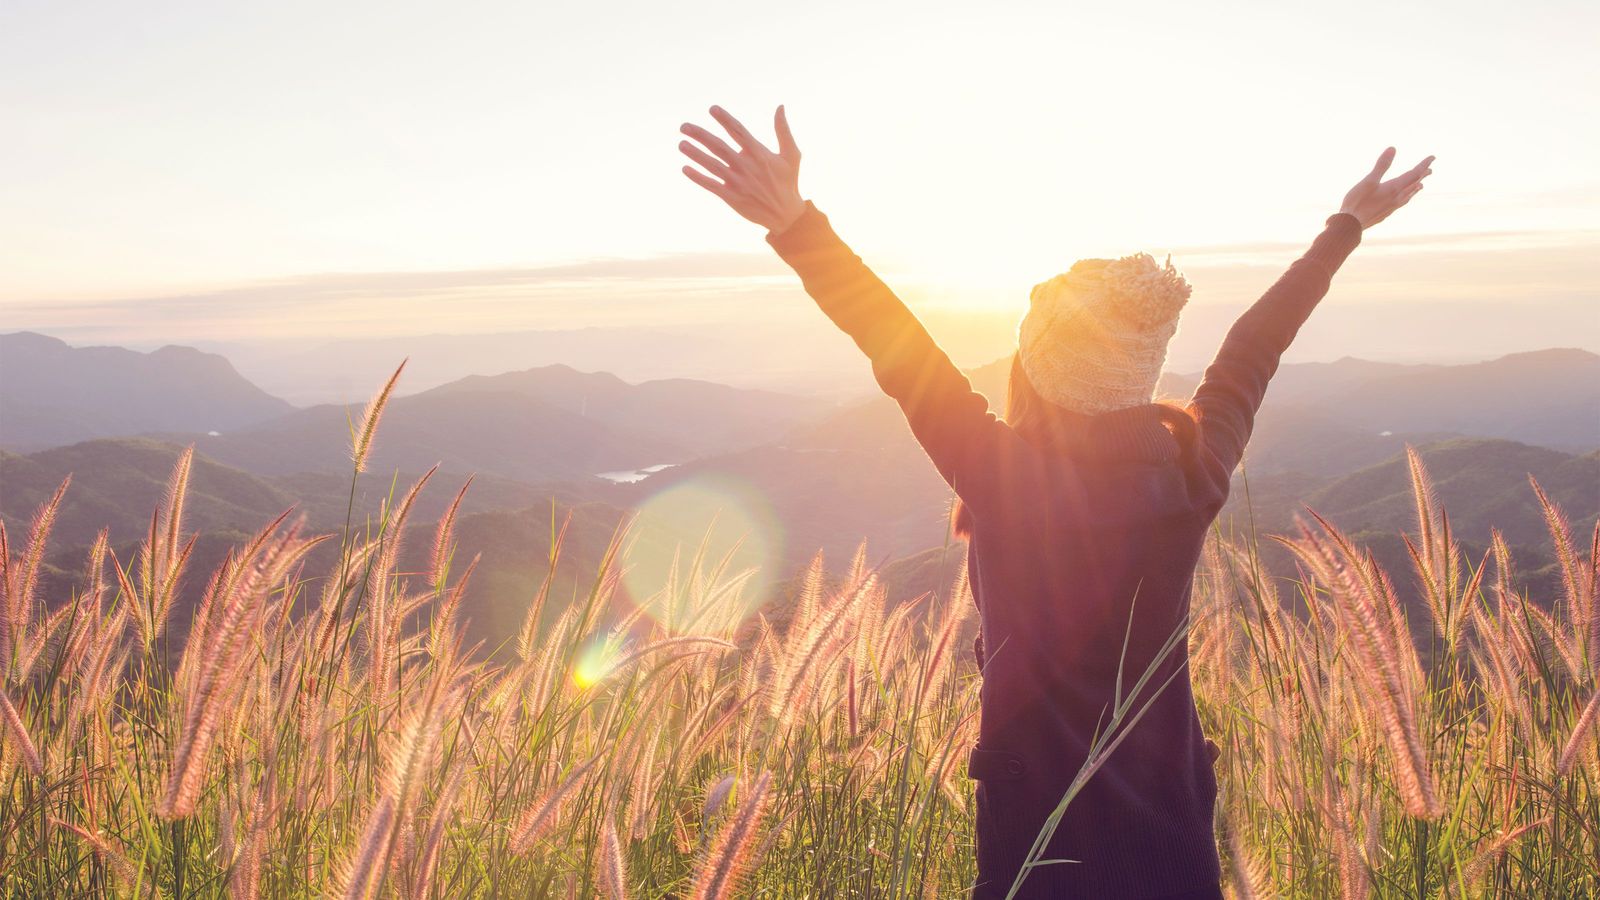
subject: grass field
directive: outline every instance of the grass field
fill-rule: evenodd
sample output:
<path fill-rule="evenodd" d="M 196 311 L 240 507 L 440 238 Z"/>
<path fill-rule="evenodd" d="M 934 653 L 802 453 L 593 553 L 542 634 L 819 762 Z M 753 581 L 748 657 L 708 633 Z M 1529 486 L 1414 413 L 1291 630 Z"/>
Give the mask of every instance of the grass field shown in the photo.
<path fill-rule="evenodd" d="M 960 895 L 973 874 L 967 751 L 976 737 L 978 675 L 957 637 L 973 607 L 965 586 L 893 606 L 860 555 L 840 584 L 814 565 L 781 632 L 748 610 L 740 589 L 751 574 L 691 553 L 647 604 L 624 603 L 618 590 L 623 529 L 586 592 L 539 591 L 508 661 L 491 663 L 457 636 L 473 563 L 453 554 L 453 510 L 441 520 L 426 572 L 396 570 L 413 492 L 395 497 L 378 518 L 329 536 L 304 534 L 287 518 L 268 524 L 216 573 L 186 571 L 186 456 L 138 554 L 117 560 L 102 541 L 87 558 L 83 588 L 70 596 L 39 596 L 35 588 L 57 501 L 41 508 L 31 533 L 5 545 L 0 614 L 0 892 L 7 896 L 943 897 Z M 1221 747 L 1218 831 L 1227 888 L 1235 897 L 1590 896 L 1600 893 L 1600 586 L 1593 540 L 1569 534 L 1559 509 L 1545 505 L 1565 595 L 1525 597 L 1503 541 L 1487 559 L 1464 559 L 1415 459 L 1414 572 L 1385 573 L 1332 526 L 1316 521 L 1285 540 L 1301 564 L 1298 582 L 1268 577 L 1251 541 L 1212 543 L 1196 582 L 1189 648 L 1203 724 Z M 1389 578 L 1420 578 L 1434 638 L 1416 648 Z M 179 579 L 211 579 L 184 637 L 168 622 Z M 378 426 L 386 390 L 353 434 L 357 478 Z M 306 571 L 306 553 L 323 540 L 341 548 L 330 571 Z"/>

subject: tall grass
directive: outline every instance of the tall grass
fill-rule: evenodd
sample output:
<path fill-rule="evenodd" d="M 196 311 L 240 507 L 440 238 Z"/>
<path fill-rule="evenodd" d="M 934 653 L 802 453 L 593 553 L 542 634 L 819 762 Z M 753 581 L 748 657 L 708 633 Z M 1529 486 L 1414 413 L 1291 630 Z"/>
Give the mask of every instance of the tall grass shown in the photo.
<path fill-rule="evenodd" d="M 416 487 L 388 504 L 370 527 L 346 527 L 327 571 L 306 571 L 315 543 L 286 513 L 232 553 L 210 578 L 191 622 L 170 621 L 176 591 L 193 545 L 181 522 L 191 457 L 185 453 L 145 541 L 126 566 L 99 540 L 71 597 L 37 597 L 38 572 L 61 492 L 42 508 L 19 551 L 0 533 L 0 892 L 8 896 L 679 897 L 958 896 L 973 877 L 970 788 L 963 765 L 976 733 L 977 675 L 955 641 L 973 606 L 964 580 L 941 593 L 894 605 L 860 552 L 841 581 L 829 584 L 820 558 L 804 576 L 785 629 L 746 615 L 746 573 L 699 554 L 683 562 L 647 604 L 624 603 L 617 588 L 627 530 L 621 528 L 585 592 L 560 605 L 549 581 L 536 593 L 508 660 L 492 661 L 461 643 L 472 564 L 456 566 L 452 534 L 460 496 L 438 526 L 427 573 L 396 568 Z M 1189 641 L 1202 719 L 1221 747 L 1218 825 L 1229 890 L 1236 896 L 1579 896 L 1600 891 L 1600 701 L 1596 700 L 1600 615 L 1594 547 L 1577 547 L 1561 512 L 1543 496 L 1565 595 L 1525 597 L 1503 539 L 1484 560 L 1466 560 L 1414 459 L 1419 518 L 1410 549 L 1426 608 L 1402 609 L 1388 573 L 1336 528 L 1320 520 L 1281 540 L 1300 565 L 1298 581 L 1270 578 L 1254 544 L 1213 541 L 1197 580 Z M 357 468 L 367 459 L 392 379 L 352 435 Z M 1413 645 L 1409 618 L 1430 619 L 1432 644 Z M 1116 709 L 1135 728 L 1139 710 Z"/>

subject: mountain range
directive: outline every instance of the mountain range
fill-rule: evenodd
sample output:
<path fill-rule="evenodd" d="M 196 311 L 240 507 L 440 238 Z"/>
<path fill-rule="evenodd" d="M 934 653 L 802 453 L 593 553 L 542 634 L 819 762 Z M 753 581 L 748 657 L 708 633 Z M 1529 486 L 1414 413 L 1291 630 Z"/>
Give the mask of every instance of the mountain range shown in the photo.
<path fill-rule="evenodd" d="M 865 538 L 874 562 L 886 562 L 907 590 L 951 570 L 946 521 L 951 494 L 917 447 L 893 402 L 877 395 L 848 402 L 681 379 L 632 382 L 554 364 L 492 376 L 469 376 L 389 401 L 366 474 L 352 489 L 348 434 L 363 412 L 358 404 L 295 408 L 253 387 L 222 357 L 177 347 L 143 354 L 117 348 L 71 348 L 53 338 L 23 333 L 0 336 L 0 521 L 19 538 L 36 508 L 70 472 L 74 479 L 55 529 L 54 577 L 68 579 L 101 527 L 126 552 L 142 536 L 183 445 L 197 449 L 187 523 L 206 536 L 196 550 L 197 566 L 291 506 L 318 532 L 367 521 L 384 501 L 437 463 L 440 471 L 420 497 L 413 522 L 436 519 L 468 476 L 476 476 L 459 521 L 463 554 L 484 554 L 474 607 L 486 622 L 510 622 L 541 575 L 553 519 L 571 511 L 582 523 L 568 547 L 574 565 L 594 563 L 617 524 L 666 495 L 755 498 L 775 579 L 783 579 L 821 550 L 842 566 Z M 1307 505 L 1370 543 L 1385 562 L 1404 567 L 1398 535 L 1415 516 L 1403 454 L 1407 444 L 1420 447 L 1458 535 L 1479 553 L 1493 527 L 1502 531 L 1535 577 L 1550 566 L 1543 521 L 1527 479 L 1531 474 L 1563 506 L 1581 536 L 1594 527 L 1600 499 L 1600 356 L 1577 350 L 1547 350 L 1465 365 L 1407 365 L 1352 359 L 1284 366 L 1275 378 L 1223 524 L 1229 529 L 1281 534 Z M 664 559 L 678 543 L 694 544 L 703 527 L 637 516 L 635 544 Z M 969 371 L 974 386 L 1002 408 L 1009 359 Z M 1158 393 L 1179 399 L 1191 393 L 1199 375 L 1167 374 Z M 595 477 L 635 471 L 634 479 Z"/>
<path fill-rule="evenodd" d="M 167 346 L 145 354 L 119 347 L 72 347 L 55 338 L 29 332 L 0 334 L 0 448 L 27 451 L 98 438 L 156 432 L 191 432 L 228 431 L 245 425 L 259 423 L 292 411 L 290 404 L 261 390 L 241 376 L 226 358 L 187 347 Z"/>

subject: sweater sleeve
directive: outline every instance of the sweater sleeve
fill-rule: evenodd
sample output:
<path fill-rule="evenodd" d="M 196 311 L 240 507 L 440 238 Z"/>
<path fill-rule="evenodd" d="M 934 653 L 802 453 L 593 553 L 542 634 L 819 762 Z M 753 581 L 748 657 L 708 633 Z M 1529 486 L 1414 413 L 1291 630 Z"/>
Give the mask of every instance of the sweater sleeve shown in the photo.
<path fill-rule="evenodd" d="M 1328 218 L 1325 228 L 1305 254 L 1293 263 L 1268 291 L 1234 323 L 1194 395 L 1193 403 L 1198 415 L 1203 442 L 1229 476 L 1240 461 L 1269 382 L 1298 330 L 1330 287 L 1332 277 L 1360 241 L 1361 227 L 1357 218 L 1341 212 Z"/>
<path fill-rule="evenodd" d="M 868 356 L 878 385 L 901 406 L 912 432 L 942 476 L 965 502 L 977 505 L 972 496 L 983 481 L 987 446 L 1009 429 L 990 412 L 987 399 L 976 391 L 905 305 L 834 232 L 826 216 L 808 201 L 803 215 L 785 230 L 768 236 L 768 242 L 800 277 L 805 289 L 823 311 Z"/>

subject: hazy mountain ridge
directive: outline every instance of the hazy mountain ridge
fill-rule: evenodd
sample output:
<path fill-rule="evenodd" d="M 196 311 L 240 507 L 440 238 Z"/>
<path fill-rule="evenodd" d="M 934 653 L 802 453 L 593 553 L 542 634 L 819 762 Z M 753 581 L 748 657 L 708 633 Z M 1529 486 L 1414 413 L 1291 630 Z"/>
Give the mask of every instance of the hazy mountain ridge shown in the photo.
<path fill-rule="evenodd" d="M 226 432 L 292 411 L 290 404 L 261 390 L 242 376 L 226 358 L 187 347 L 168 346 L 146 353 L 115 347 L 72 347 L 57 339 L 33 332 L 0 333 L 0 446 L 15 450 L 31 450 L 100 438 L 159 431 Z"/>
<path fill-rule="evenodd" d="M 489 376 L 473 376 L 390 401 L 355 502 L 357 522 L 374 513 L 396 480 L 399 491 L 436 463 L 442 470 L 420 499 L 413 523 L 435 519 L 469 473 L 479 476 L 462 512 L 463 553 L 486 551 L 482 590 L 497 622 L 510 615 L 539 568 L 538 551 L 525 538 L 549 533 L 552 508 L 586 510 L 580 558 L 592 559 L 608 516 L 611 526 L 654 497 L 675 488 L 732 482 L 760 497 L 777 523 L 779 578 L 803 564 L 819 549 L 842 566 L 864 538 L 875 560 L 916 559 L 945 543 L 950 492 L 916 445 L 892 400 L 879 396 L 841 407 L 822 400 L 679 378 L 631 384 L 614 375 L 554 365 Z M 1283 366 L 1272 385 L 1228 512 L 1230 527 L 1240 527 L 1247 490 L 1259 534 L 1290 530 L 1295 514 L 1308 504 L 1354 534 L 1370 535 L 1385 556 L 1396 555 L 1393 533 L 1409 528 L 1413 512 L 1402 454 L 1407 443 L 1421 447 L 1458 534 L 1477 547 L 1498 527 L 1529 561 L 1545 566 L 1544 523 L 1526 480 L 1531 472 L 1562 505 L 1582 535 L 1600 512 L 1600 453 L 1568 453 L 1565 442 L 1590 451 L 1600 440 L 1600 356 L 1580 350 L 1549 350 L 1461 366 L 1405 365 L 1353 359 Z M 125 545 L 141 538 L 183 443 L 194 443 L 197 453 L 188 523 L 222 548 L 221 536 L 251 532 L 293 504 L 317 531 L 337 530 L 349 501 L 349 429 L 362 413 L 360 405 L 326 405 L 287 412 L 216 435 L 171 434 L 150 438 L 89 441 L 24 455 L 0 454 L 0 519 L 16 535 L 68 471 L 76 474 L 57 527 L 56 548 L 86 545 L 103 526 Z M 974 386 L 1001 407 L 1010 365 L 1009 357 L 970 371 Z M 612 485 L 594 475 L 663 463 L 678 464 L 636 484 Z M 1168 373 L 1159 388 L 1165 396 L 1188 397 L 1199 376 Z M 657 549 L 679 538 L 643 526 Z M 1520 441 L 1495 439 L 1496 431 L 1516 431 Z M 195 353 L 213 368 L 227 361 Z M 1391 428 L 1397 422 L 1436 430 Z M 1 429 L 13 422 L 8 404 Z"/>
<path fill-rule="evenodd" d="M 697 456 L 768 442 L 799 421 L 830 407 L 825 401 L 683 379 L 630 384 L 608 373 L 583 373 L 566 366 L 549 366 L 496 376 L 472 376 L 422 393 L 391 398 L 383 418 L 384 439 L 375 446 L 369 466 L 376 471 L 423 471 L 437 463 L 444 472 L 492 475 L 532 484 L 590 479 L 598 473 L 689 461 Z M 362 404 L 318 406 L 292 412 L 263 423 L 215 435 L 158 434 L 163 440 L 194 443 L 198 450 L 218 461 L 260 474 L 283 475 L 299 472 L 336 474 L 348 471 L 349 430 L 363 413 Z"/>
<path fill-rule="evenodd" d="M 134 438 L 94 441 L 23 455 L 0 451 L 0 518 L 15 541 L 25 539 L 34 511 L 47 500 L 69 474 L 73 478 L 53 527 L 53 547 L 64 549 L 88 545 L 103 528 L 114 545 L 144 538 L 153 509 L 165 503 L 169 476 L 184 447 L 152 439 Z M 197 452 L 192 469 L 185 515 L 186 529 L 232 535 L 252 533 L 291 507 L 296 516 L 304 515 L 311 530 L 329 531 L 341 527 L 352 504 L 350 475 L 260 476 L 223 464 Z M 467 513 L 526 507 L 552 495 L 567 503 L 576 497 L 558 486 L 538 486 L 478 475 L 461 508 Z M 440 475 L 417 497 L 414 514 L 422 520 L 441 515 L 465 479 Z M 356 524 L 375 511 L 390 492 L 391 476 L 383 474 L 361 480 L 353 504 Z M 421 471 L 392 477 L 397 494 L 407 489 Z"/>
<path fill-rule="evenodd" d="M 826 401 L 769 391 L 739 388 L 695 379 L 660 379 L 631 384 L 612 374 L 582 372 L 567 365 L 552 365 L 494 376 L 470 376 L 430 390 L 419 396 L 450 395 L 472 392 L 501 392 L 517 394 L 614 427 L 648 432 L 697 454 L 715 453 L 768 441 L 794 422 L 817 414 L 831 407 Z"/>
<path fill-rule="evenodd" d="M 1334 362 L 1281 365 L 1262 405 L 1246 459 L 1247 469 L 1260 473 L 1303 471 L 1324 475 L 1342 474 L 1390 458 L 1410 444 L 1425 444 L 1455 437 L 1493 437 L 1581 453 L 1600 446 L 1600 355 L 1577 349 L 1555 349 L 1510 355 L 1478 363 L 1458 365 L 1409 365 L 1345 358 Z M 792 431 L 787 441 L 806 448 L 890 448 L 899 453 L 917 452 L 913 437 L 891 400 L 877 396 Z M 1002 412 L 1010 366 L 1009 357 L 967 372 L 974 388 L 989 398 L 992 411 Z M 1164 373 L 1155 393 L 1161 398 L 1187 400 L 1201 379 L 1201 374 Z"/>

